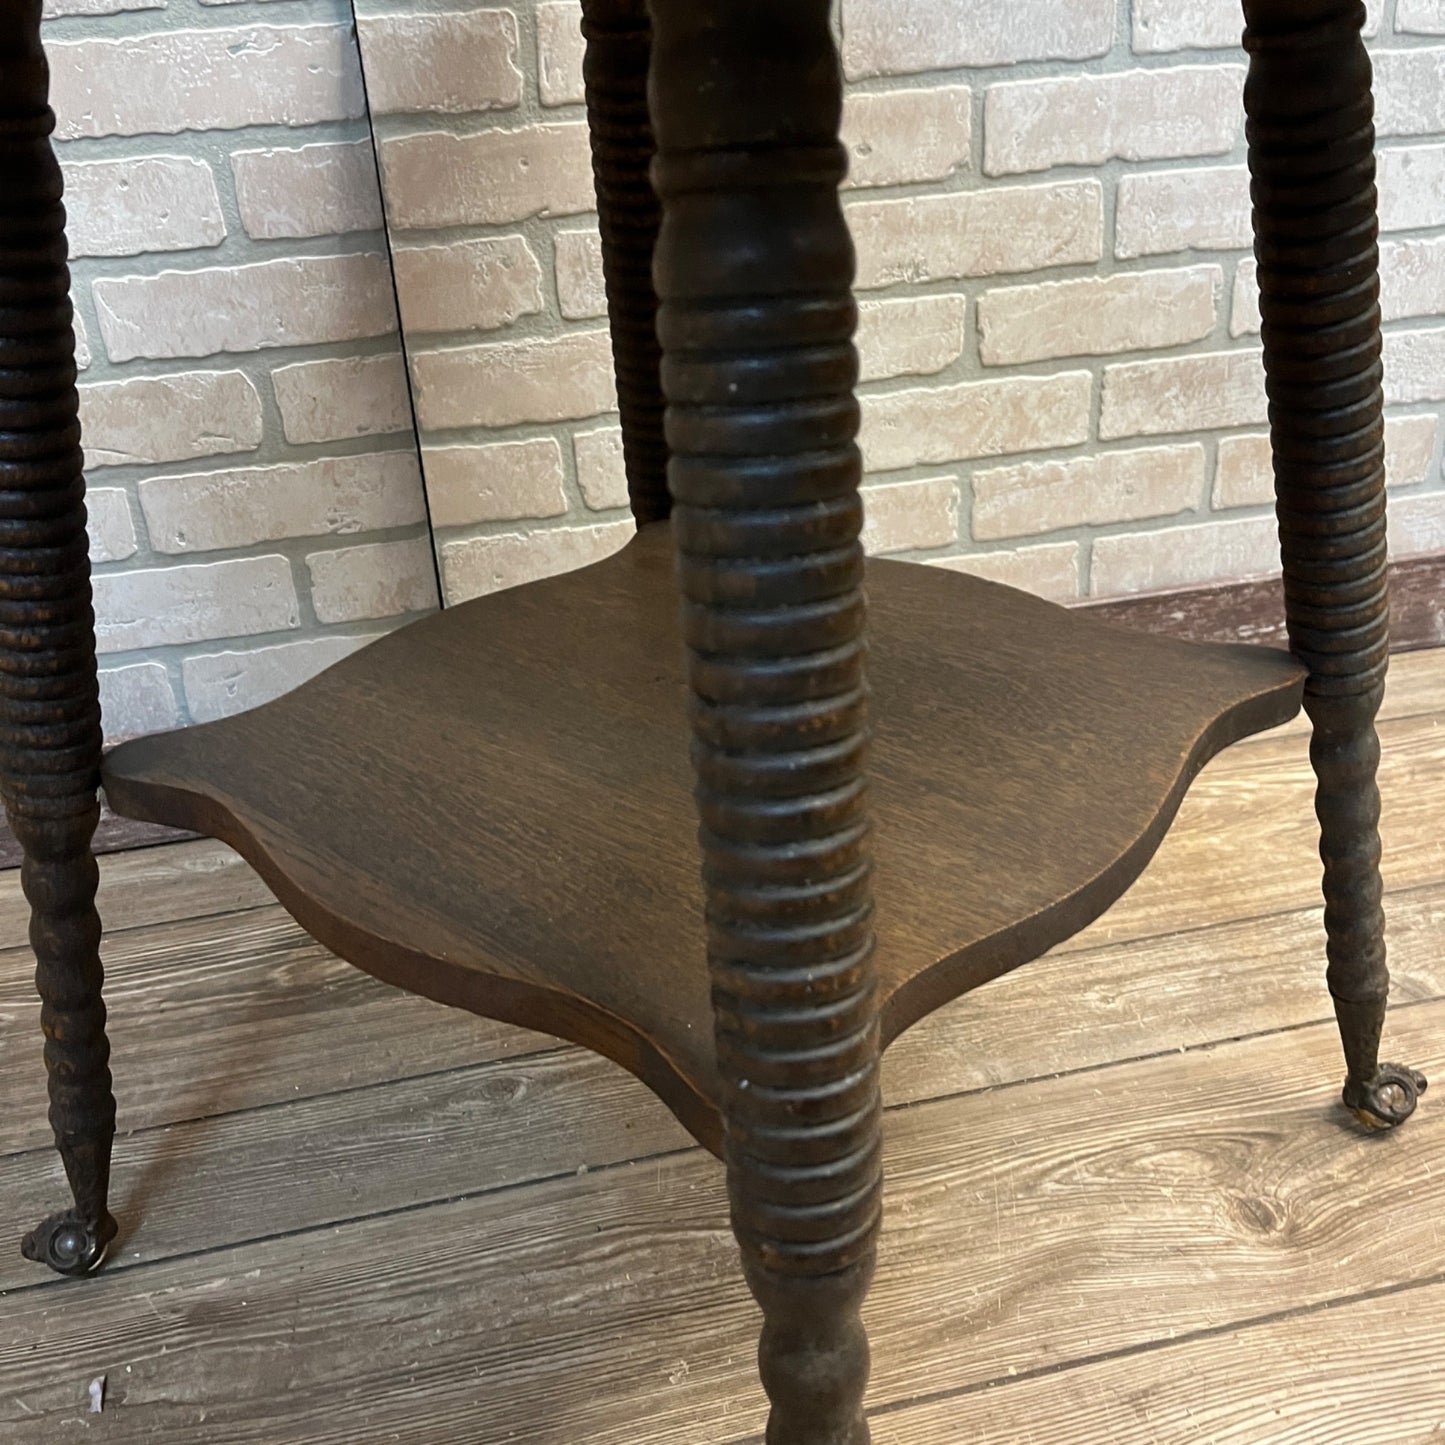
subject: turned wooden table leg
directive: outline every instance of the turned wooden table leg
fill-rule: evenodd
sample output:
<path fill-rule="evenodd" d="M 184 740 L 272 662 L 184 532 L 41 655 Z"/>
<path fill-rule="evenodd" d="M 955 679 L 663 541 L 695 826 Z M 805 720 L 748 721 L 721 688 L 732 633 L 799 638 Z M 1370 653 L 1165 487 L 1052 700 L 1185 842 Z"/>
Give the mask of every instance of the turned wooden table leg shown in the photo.
<path fill-rule="evenodd" d="M 868 1349 L 858 1312 L 871 1275 L 880 1204 L 879 1044 L 863 770 L 866 711 L 857 421 L 852 248 L 837 199 L 846 161 L 837 137 L 842 95 L 825 0 L 740 0 L 723 6 L 656 0 L 652 92 L 663 221 L 656 266 L 675 531 L 692 693 L 696 782 L 733 1222 L 750 1286 L 763 1309 L 762 1376 L 772 1403 L 769 1445 L 863 1445 Z"/>
<path fill-rule="evenodd" d="M 639 525 L 666 518 L 672 508 L 666 478 L 667 450 L 663 430 L 664 403 L 659 374 L 660 348 L 656 331 L 657 300 L 652 277 L 652 262 L 661 210 L 648 173 L 655 148 L 648 109 L 647 86 L 652 31 L 646 0 L 583 0 L 584 69 L 590 137 L 625 465 L 631 508 Z"/>
<path fill-rule="evenodd" d="M 846 163 L 837 136 L 842 93 L 825 0 L 735 0 L 726 6 L 654 0 L 653 117 L 659 148 L 654 174 L 664 207 L 656 264 L 673 512 L 693 700 L 694 756 L 732 1215 L 747 1277 L 764 1313 L 760 1370 L 772 1404 L 769 1445 L 862 1445 L 869 1437 L 862 1413 L 869 1349 L 858 1313 L 872 1272 L 881 1193 L 878 1037 L 863 766 L 866 726 L 855 353 L 852 248 L 836 194 Z"/>
<path fill-rule="evenodd" d="M 10 824 L 24 851 L 22 885 L 33 910 L 30 935 L 36 958 L 54 1134 L 74 1194 L 74 1207 L 48 1218 L 23 1242 L 24 1253 L 64 1273 L 82 1273 L 96 1266 L 117 1229 L 106 1207 L 115 1110 L 109 1070 L 95 894 L 98 874 L 90 845 L 99 814 L 97 795 L 101 741 L 74 358 L 60 171 L 48 141 L 54 120 L 47 104 L 48 74 L 39 39 L 41 0 L 0 0 L 0 566 L 0 784 Z"/>
<path fill-rule="evenodd" d="M 1383 406 L 1371 66 L 1360 35 L 1366 12 L 1359 0 L 1244 0 L 1250 69 L 1245 93 L 1264 345 L 1289 635 L 1294 652 L 1310 667 L 1304 704 L 1314 726 L 1311 748 L 1323 860 L 1328 973 L 1346 1055 L 1345 1103 L 1366 1123 L 1387 1127 L 1409 1117 L 1426 1082 L 1415 1070 L 1378 1062 L 1388 986 L 1379 859 L 1376 714 L 1381 700 L 1388 654 Z"/>

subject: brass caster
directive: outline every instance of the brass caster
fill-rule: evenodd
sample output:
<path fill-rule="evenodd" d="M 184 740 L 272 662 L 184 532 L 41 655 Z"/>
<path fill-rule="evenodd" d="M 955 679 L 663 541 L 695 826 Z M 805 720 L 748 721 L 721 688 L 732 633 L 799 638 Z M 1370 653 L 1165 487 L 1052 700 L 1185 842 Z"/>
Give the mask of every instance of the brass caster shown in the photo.
<path fill-rule="evenodd" d="M 1411 1068 L 1382 1062 L 1369 1082 L 1346 1081 L 1342 1101 L 1365 1127 L 1377 1130 L 1391 1129 L 1404 1122 L 1415 1111 L 1419 1098 L 1428 1087 L 1425 1077 Z"/>
<path fill-rule="evenodd" d="M 116 1221 L 106 1212 L 98 1223 L 82 1220 L 73 1209 L 50 1215 L 22 1241 L 21 1250 L 24 1258 L 46 1265 L 61 1275 L 82 1276 L 94 1272 L 103 1262 L 107 1248 L 117 1233 Z"/>

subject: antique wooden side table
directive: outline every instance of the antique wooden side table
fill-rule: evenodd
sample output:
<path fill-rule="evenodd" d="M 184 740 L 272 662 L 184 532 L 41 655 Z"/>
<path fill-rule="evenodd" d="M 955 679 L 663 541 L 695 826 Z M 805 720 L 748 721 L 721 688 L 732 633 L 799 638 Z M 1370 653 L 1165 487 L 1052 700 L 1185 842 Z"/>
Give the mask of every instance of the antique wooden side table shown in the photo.
<path fill-rule="evenodd" d="M 632 1069 L 726 1165 L 743 1268 L 766 1317 L 760 1353 L 773 1445 L 858 1445 L 869 1437 L 861 1414 L 869 1351 L 860 1318 L 881 1213 L 879 1049 L 931 1009 L 1040 954 L 1099 915 L 1144 868 L 1196 770 L 1222 746 L 1306 708 L 1313 722 L 1331 990 L 1346 1050 L 1345 1102 L 1365 1121 L 1388 1127 L 1410 1115 L 1425 1080 L 1376 1056 L 1386 1001 L 1374 725 L 1387 659 L 1383 445 L 1371 82 L 1358 0 L 1245 0 L 1248 132 L 1278 512 L 1292 653 L 1138 636 L 969 576 L 861 555 L 852 248 L 841 210 L 840 81 L 826 1 L 586 0 L 587 94 L 628 478 L 638 535 L 619 555 L 584 570 L 467 603 L 392 634 L 279 700 L 237 718 L 125 744 L 102 761 L 63 214 L 36 0 L 0 0 L 0 769 L 31 907 L 54 1130 L 75 1200 L 26 1238 L 26 1254 L 68 1274 L 93 1269 L 117 1228 L 105 1207 L 113 1125 L 91 842 L 101 781 L 118 812 L 214 834 L 245 854 L 307 931 L 368 973 L 431 998 L 578 1041 Z"/>

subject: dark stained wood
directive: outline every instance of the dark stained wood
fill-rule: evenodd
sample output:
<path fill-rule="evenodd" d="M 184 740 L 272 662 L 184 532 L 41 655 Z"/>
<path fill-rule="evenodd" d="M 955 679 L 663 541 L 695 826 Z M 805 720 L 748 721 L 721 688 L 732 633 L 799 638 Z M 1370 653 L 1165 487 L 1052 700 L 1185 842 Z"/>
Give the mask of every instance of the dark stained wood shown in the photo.
<path fill-rule="evenodd" d="M 1309 668 L 1303 705 L 1312 723 L 1311 760 L 1317 775 L 1316 810 L 1320 824 L 1329 986 L 1337 1011 L 1347 1065 L 1344 1101 L 1368 1124 L 1394 1126 L 1410 1116 L 1426 1081 L 1414 1069 L 1379 1059 L 1388 989 L 1380 865 L 1377 714 L 1382 700 L 1389 648 L 1385 458 L 1371 63 L 1361 35 L 1365 6 L 1334 0 L 1244 0 L 1244 46 L 1250 57 L 1244 95 L 1271 444 L 1290 648 Z"/>
<path fill-rule="evenodd" d="M 876 957 L 867 755 L 870 724 L 858 427 L 853 248 L 838 196 L 848 159 L 840 140 L 843 71 L 830 26 L 831 0 L 650 1 L 656 37 L 649 96 L 658 146 L 652 174 L 664 213 L 654 263 L 676 553 L 687 676 L 709 976 L 731 1217 L 746 1280 L 763 1313 L 758 1368 L 769 1400 L 768 1445 L 869 1445 L 864 1405 L 870 1344 L 860 1315 L 874 1268 L 882 1204 L 880 969 Z"/>
<path fill-rule="evenodd" d="M 1309 766 L 1302 738 L 1275 736 L 1228 752 L 1209 766 L 1186 798 L 1178 821 L 1139 881 L 1103 918 L 1055 952 L 1060 959 L 1090 949 L 1078 962 L 1042 960 L 979 994 L 984 1020 L 998 1013 L 997 991 L 1021 1001 L 1000 1026 L 979 1030 L 971 1002 L 922 1021 L 890 1048 L 884 1070 L 889 1100 L 923 1097 L 913 1072 L 948 1059 L 948 1088 L 1009 1079 L 1031 1058 L 1042 1073 L 1079 1063 L 1084 1045 L 1115 1050 L 1089 1059 L 1118 1058 L 1157 1033 L 1177 1044 L 1274 1027 L 1252 1010 L 1272 970 L 1296 1000 L 1294 1022 L 1326 1016 L 1328 1005 L 1311 964 L 1324 944 L 1315 897 L 1318 866 L 1311 835 Z M 118 1085 L 123 1126 L 133 1129 L 366 1085 L 550 1047 L 551 1041 L 378 986 L 314 945 L 279 907 L 250 907 L 246 915 L 211 917 L 221 907 L 253 904 L 269 891 L 230 850 L 210 842 L 102 860 L 101 912 L 128 925 L 107 938 L 113 1039 L 134 1066 Z M 1385 724 L 1385 840 L 1391 889 L 1415 889 L 1445 876 L 1445 836 L 1438 827 L 1438 779 L 1445 770 L 1445 732 L 1431 718 Z M 34 1068 L 34 998 L 27 950 L 0 953 L 0 1094 L 14 1105 L 0 1117 L 0 1151 L 35 1147 L 44 1139 L 43 1085 Z M 1439 908 L 1403 902 L 1391 915 L 1396 990 L 1426 998 L 1428 935 Z M 1401 708 L 1420 707 L 1428 697 L 1427 676 L 1391 673 Z M 1252 920 L 1262 912 L 1295 919 L 1306 916 L 1283 934 Z M 1133 940 L 1122 977 L 1105 947 Z M 1222 923 L 1235 931 L 1216 945 L 1201 931 Z M 1274 861 L 1264 882 L 1253 876 L 1262 853 Z M 1196 1027 L 1172 1034 L 1170 1021 L 1182 1012 Z M 1232 959 L 1229 990 L 1217 989 L 1224 959 Z M 0 918 L 16 915 L 13 898 L 0 894 Z M 1157 944 L 1150 936 L 1181 929 L 1177 943 Z M 189 902 L 200 917 L 172 919 Z M 1085 989 L 1069 989 L 1070 977 L 1087 977 Z"/>
<path fill-rule="evenodd" d="M 589 1044 L 645 1078 L 706 1144 L 717 1145 L 718 1129 L 684 716 L 685 701 L 667 529 L 659 524 L 595 567 L 464 604 L 378 641 L 292 694 L 244 716 L 122 746 L 107 759 L 106 788 L 117 809 L 221 836 L 249 857 L 304 926 L 340 955 L 414 991 Z M 869 565 L 876 737 L 872 765 L 880 913 L 878 958 L 889 1038 L 945 1000 L 1040 953 L 1102 912 L 1142 870 L 1196 771 L 1219 746 L 1291 715 L 1302 676 L 1292 659 L 1266 650 L 1197 647 L 1105 626 L 1005 588 L 940 569 L 880 561 Z"/>
<path fill-rule="evenodd" d="M 704 1311 L 733 1271 L 715 1168 L 675 1176 L 656 1158 L 547 1184 L 543 1198 L 514 1187 L 498 1195 L 518 1227 L 496 1229 L 492 1209 L 432 1227 L 425 1198 L 484 1192 L 572 1160 L 635 1157 L 682 1135 L 636 1083 L 602 1062 L 513 1059 L 458 1086 L 404 1076 L 443 1062 L 427 1050 L 424 1017 L 435 1016 L 437 1045 L 463 1065 L 461 1028 L 489 1026 L 379 986 L 341 964 L 284 956 L 305 943 L 267 908 L 188 924 L 176 909 L 226 907 L 228 849 L 208 842 L 103 859 L 102 902 L 136 937 L 107 942 L 113 1015 L 135 1025 L 118 1050 L 145 1052 L 118 1078 L 124 1125 L 182 1118 L 214 1077 L 234 1110 L 367 1077 L 394 1077 L 415 1110 L 377 1091 L 204 1120 L 127 1140 L 118 1152 L 115 1196 L 127 1239 L 103 1278 L 77 1286 L 34 1273 L 0 1311 L 0 1434 L 38 1407 L 37 1438 L 62 1443 L 101 1427 L 113 1444 L 232 1437 L 198 1411 L 224 1407 L 263 1445 L 356 1445 L 393 1434 L 415 1445 L 481 1439 L 726 1442 L 746 1438 L 757 1417 L 749 1383 L 752 1318 L 745 1308 L 710 1320 Z M 1039 1413 L 1025 1387 L 1039 1371 L 1091 1371 L 1088 1331 L 1150 1297 L 1152 1314 L 1107 1378 L 1133 1382 L 1116 1412 L 1122 1437 L 1143 1445 L 1170 1354 L 1199 1327 L 1221 1334 L 1281 1309 L 1296 1320 L 1341 1269 L 1320 1231 L 1356 1212 L 1383 1234 L 1405 1229 L 1413 1280 L 1441 1270 L 1428 1200 L 1415 1207 L 1416 1132 L 1434 1111 L 1358 1155 L 1330 1126 L 1331 1031 L 1304 1057 L 1288 1035 L 1255 1041 L 1257 1065 L 1211 1101 L 1220 1138 L 1269 1124 L 1290 1079 L 1318 1119 L 1289 1174 L 1290 1217 L 1311 1223 L 1278 1231 L 1261 1270 L 1258 1235 L 1242 1231 L 1183 1276 L 1168 1264 L 1177 1229 L 1161 1230 L 1162 1247 L 1121 1250 L 1106 1278 L 1073 1269 L 1118 1169 L 1063 1164 L 1013 1229 L 1020 1194 L 1009 1152 L 1018 1120 L 1061 1135 L 1150 1088 L 1177 1169 L 1196 1158 L 1212 1183 L 1199 1206 L 1206 1221 L 1248 1196 L 1236 1145 L 1198 1152 L 1200 1099 L 1108 1063 L 1328 1018 L 1315 960 L 1322 941 L 1304 740 L 1284 731 L 1229 750 L 1204 771 L 1143 880 L 1093 929 L 1095 949 L 1043 959 L 931 1016 L 888 1051 L 884 1085 L 895 1103 L 1084 1068 L 1067 1096 L 1036 1084 L 958 1099 L 940 1150 L 956 1170 L 898 1198 L 899 1217 L 915 1222 L 973 1192 L 981 1214 L 964 1239 L 939 1230 L 940 1316 L 961 1362 L 993 1371 L 939 1397 L 931 1357 L 912 1367 L 889 1308 L 870 1312 L 882 1367 L 872 1426 L 878 1439 L 912 1445 L 915 1414 L 900 1403 L 935 1396 L 929 1428 L 956 1411 L 960 1442 L 982 1418 L 997 1439 L 1069 1440 L 1073 1414 Z M 1445 654 L 1420 653 L 1391 668 L 1386 706 L 1384 793 L 1393 979 L 1398 1001 L 1439 994 L 1439 885 L 1398 893 L 1409 880 L 1445 879 L 1437 797 L 1445 770 L 1445 728 L 1420 715 L 1445 680 Z M 1340 1372 L 1333 1440 L 1367 1439 L 1406 1349 L 1383 1361 L 1340 1306 L 1319 1316 Z M 1279 1350 L 1236 1376 L 1200 1378 L 1198 1403 L 1238 1412 L 1240 1445 L 1280 1445 L 1279 1419 L 1252 1413 L 1302 1367 Z M 967 1280 L 951 1283 L 962 1253 L 1012 1260 L 1021 1285 L 964 1307 L 990 1317 L 1014 1310 L 1020 1325 L 990 1361 L 954 1320 Z M 429 1268 L 412 1289 L 405 1259 L 370 1253 L 372 1231 L 394 1227 L 368 1210 L 393 1208 L 397 1241 L 423 1237 L 444 1254 L 448 1226 L 507 1252 L 492 1270 Z M 608 1178 L 652 1221 L 643 1271 L 590 1203 Z M 530 1297 L 540 1319 L 539 1388 L 517 1373 L 505 1333 L 515 1297 Z M 0 1161 L 0 1214 L 24 1211 L 37 1196 L 36 1157 Z M 937 1114 L 914 1136 L 905 1109 L 887 1122 L 893 1177 L 912 1179 L 915 1142 L 931 1139 Z M 1123 1204 L 1143 1232 L 1167 1222 L 1153 1210 L 1179 1179 L 1151 1171 Z M 565 1195 L 575 1200 L 568 1250 L 517 1253 Z M 1204 1048 L 1177 1060 L 1180 1076 L 1236 1080 L 1230 1051 Z M 133 965 L 147 997 L 162 1001 L 171 974 L 185 1010 L 170 1020 L 129 1001 Z M 82 1424 L 85 1382 L 104 1369 L 112 1382 L 107 1418 Z M 29 965 L 14 952 L 0 960 L 0 986 L 28 1009 Z M 350 1294 L 335 1274 L 358 1252 L 384 1275 Z M 370 1374 L 342 1345 L 360 1320 L 379 1367 Z M 655 1325 L 608 1324 L 599 1313 L 626 1297 Z M 1343 1297 L 1380 1286 L 1371 1268 L 1348 1265 Z M 1098 949 L 1119 911 L 1130 911 L 1129 946 Z M 606 1422 L 591 1414 L 577 1377 L 602 1380 Z M 173 1250 L 232 1243 L 237 1235 L 255 1244 L 156 1264 Z M 273 1238 L 279 1224 L 306 1223 L 311 1195 L 318 1205 L 300 1245 Z M 1269 858 L 1268 888 L 1250 888 L 1237 863 Z M 665 1410 L 628 1409 L 637 1385 L 662 1392 Z M 28 1046 L 18 1026 L 0 1036 L 0 1065 Z M 435 1360 L 434 1331 L 472 1330 Z M 1089 1428 L 1098 1408 L 1086 1372 L 1079 1399 Z M 14 877 L 0 881 L 0 910 L 15 917 Z M 1426 1325 L 1411 1305 L 1399 1317 L 1413 1341 Z M 667 1208 L 701 1188 L 711 1209 Z M 155 1105 L 148 1122 L 126 1107 L 127 1092 Z M 248 1319 L 263 1288 L 269 1302 L 259 1334 Z M 319 1268 L 331 1310 L 310 1310 Z M 1059 1354 L 1062 1321 L 1077 1327 L 1076 1347 Z M 1390 1194 L 1359 1194 L 1364 1178 L 1384 1179 Z M 1250 918 L 1293 898 L 1295 914 Z M 56 1350 L 43 1384 L 35 1359 Z M 152 912 L 164 937 L 145 944 Z M 26 1107 L 0 1078 L 0 1097 Z M 111 1285 L 99 1316 L 93 1292 Z"/>
<path fill-rule="evenodd" d="M 1282 579 L 1275 577 L 1091 600 L 1069 605 L 1090 616 L 1133 629 L 1195 642 L 1240 643 L 1286 647 Z M 1392 560 L 1389 569 L 1391 680 L 1399 675 L 1404 655 L 1445 645 L 1445 553 Z M 197 836 L 189 831 L 134 820 L 117 814 L 103 801 L 92 850 L 98 855 L 148 848 Z M 22 850 L 5 822 L 0 819 L 0 870 L 19 867 Z M 1434 673 L 1421 673 L 1427 688 L 1435 688 Z M 103 919 L 109 927 L 109 915 L 102 910 Z"/>
<path fill-rule="evenodd" d="M 21 1243 L 26 1256 L 66 1273 L 84 1273 L 98 1262 L 116 1227 L 106 1205 L 115 1113 L 102 997 L 101 926 L 95 905 L 98 872 L 90 844 L 97 824 L 101 733 L 68 270 L 61 172 L 50 142 L 55 120 L 48 104 L 49 74 L 40 39 L 41 0 L 0 0 L 0 535 L 0 788 L 10 829 L 23 848 L 22 884 L 32 907 L 30 938 L 35 954 L 52 1125 L 74 1205 L 48 1215 Z"/>

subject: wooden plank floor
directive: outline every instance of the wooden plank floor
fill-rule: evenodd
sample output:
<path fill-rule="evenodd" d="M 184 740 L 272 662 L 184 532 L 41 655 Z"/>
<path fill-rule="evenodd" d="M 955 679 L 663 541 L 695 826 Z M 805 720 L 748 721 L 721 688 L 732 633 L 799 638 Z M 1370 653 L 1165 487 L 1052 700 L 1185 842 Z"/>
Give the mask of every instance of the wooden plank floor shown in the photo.
<path fill-rule="evenodd" d="M 610 1065 L 552 1041 L 395 994 L 339 963 L 301 934 L 232 853 L 201 841 L 101 861 L 120 1115 L 114 1198 L 123 1233 L 104 1275 L 82 1282 L 55 1279 L 20 1260 L 12 1242 L 63 1195 L 49 1140 L 19 877 L 0 877 L 0 1225 L 0 1441 L 265 1445 L 712 1445 L 757 1441 L 763 1416 L 752 1364 L 757 1320 L 735 1266 L 720 1172 L 641 1086 Z M 1232 749 L 1203 773 L 1163 849 L 1138 885 L 1097 925 L 1049 957 L 935 1015 L 903 1038 L 887 1057 L 889 1214 L 869 1317 L 876 1352 L 871 1402 L 877 1445 L 1400 1445 L 1445 1439 L 1445 1098 L 1393 1136 L 1362 1136 L 1335 1102 L 1342 1067 L 1325 989 L 1306 733 L 1296 725 Z M 1386 873 L 1395 992 L 1388 1054 L 1445 1077 L 1445 651 L 1397 658 L 1383 719 Z M 105 1411 L 88 1414 L 87 1383 L 105 1375 Z"/>

